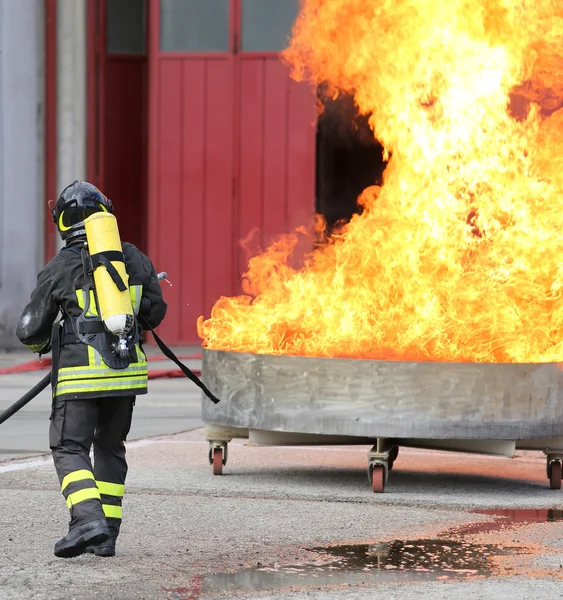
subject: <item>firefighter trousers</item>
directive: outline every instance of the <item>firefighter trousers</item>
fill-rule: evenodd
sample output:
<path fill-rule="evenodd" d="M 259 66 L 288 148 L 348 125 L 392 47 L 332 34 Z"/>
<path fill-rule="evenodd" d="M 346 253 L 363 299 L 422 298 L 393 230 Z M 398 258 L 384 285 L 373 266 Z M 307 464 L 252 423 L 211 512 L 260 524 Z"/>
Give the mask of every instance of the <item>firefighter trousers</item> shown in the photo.
<path fill-rule="evenodd" d="M 118 537 L 122 517 L 122 500 L 124 493 L 127 470 L 126 453 L 124 442 L 130 429 L 135 396 L 88 399 L 55 400 L 52 410 L 49 436 L 52 455 L 62 491 L 70 511 L 70 528 L 98 519 L 106 519 L 112 537 Z M 94 449 L 94 467 L 89 457 L 92 445 Z"/>

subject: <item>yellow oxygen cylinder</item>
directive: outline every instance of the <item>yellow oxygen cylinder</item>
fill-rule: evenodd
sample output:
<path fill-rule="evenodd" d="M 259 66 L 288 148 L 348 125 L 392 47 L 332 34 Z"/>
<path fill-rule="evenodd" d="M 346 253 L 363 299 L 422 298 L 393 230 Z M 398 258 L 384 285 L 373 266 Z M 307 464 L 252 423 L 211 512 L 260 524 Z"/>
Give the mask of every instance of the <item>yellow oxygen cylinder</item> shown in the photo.
<path fill-rule="evenodd" d="M 105 266 L 101 264 L 95 268 L 93 276 L 101 319 L 108 330 L 115 335 L 123 335 L 129 331 L 134 321 L 134 316 L 128 283 L 128 276 L 124 262 L 112 260 L 109 254 L 111 263 L 123 281 L 127 289 L 124 291 L 120 291 Z M 116 217 L 108 212 L 98 212 L 93 214 L 84 221 L 89 252 L 91 256 L 111 252 L 123 252 Z"/>

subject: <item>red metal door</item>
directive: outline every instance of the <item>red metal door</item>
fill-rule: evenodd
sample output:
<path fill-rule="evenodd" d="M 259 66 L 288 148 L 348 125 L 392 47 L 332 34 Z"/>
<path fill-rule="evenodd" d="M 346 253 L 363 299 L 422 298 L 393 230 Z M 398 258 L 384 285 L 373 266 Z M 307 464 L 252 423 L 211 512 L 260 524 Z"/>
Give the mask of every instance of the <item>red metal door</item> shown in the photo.
<path fill-rule="evenodd" d="M 104 192 L 113 201 L 122 239 L 146 251 L 146 238 L 148 138 L 148 64 L 146 46 L 146 0 L 97 0 L 88 3 L 89 47 L 89 119 L 88 178 Z"/>
<path fill-rule="evenodd" d="M 315 141 L 316 121 L 315 98 L 311 88 L 304 84 L 299 84 L 290 78 L 288 70 L 279 60 L 279 52 L 287 46 L 292 24 L 298 12 L 298 0 L 239 0 L 237 25 L 239 30 L 238 76 L 239 90 L 237 159 L 238 163 L 239 191 L 238 238 L 245 239 L 253 229 L 260 233 L 253 237 L 253 247 L 259 244 L 264 248 L 279 234 L 291 231 L 297 226 L 310 223 L 314 211 L 315 183 Z M 238 261 L 238 279 L 246 269 L 248 259 L 241 249 Z"/>
<path fill-rule="evenodd" d="M 166 298 L 169 304 L 168 315 L 160 330 L 170 343 L 197 343 L 196 318 L 207 311 L 220 294 L 232 294 L 234 287 L 232 249 L 234 236 L 233 221 L 233 149 L 234 109 L 233 104 L 234 74 L 233 61 L 234 17 L 233 0 L 150 0 L 150 59 L 149 236 L 151 257 L 159 269 L 167 271 L 174 287 L 166 288 Z"/>
<path fill-rule="evenodd" d="M 212 306 L 220 296 L 238 294 L 240 277 L 246 262 L 239 243 L 255 227 L 262 231 L 263 242 L 310 217 L 314 209 L 314 179 L 315 99 L 309 89 L 291 82 L 277 55 L 289 33 L 289 25 L 298 0 L 149 0 L 149 60 L 150 82 L 149 111 L 149 250 L 157 269 L 167 270 L 173 286 L 165 291 L 170 311 L 161 331 L 171 343 L 197 344 L 196 321 L 200 315 L 209 315 Z M 286 26 L 276 27 L 277 21 L 267 17 L 271 10 L 285 16 Z M 289 14 L 282 5 L 294 5 Z"/>

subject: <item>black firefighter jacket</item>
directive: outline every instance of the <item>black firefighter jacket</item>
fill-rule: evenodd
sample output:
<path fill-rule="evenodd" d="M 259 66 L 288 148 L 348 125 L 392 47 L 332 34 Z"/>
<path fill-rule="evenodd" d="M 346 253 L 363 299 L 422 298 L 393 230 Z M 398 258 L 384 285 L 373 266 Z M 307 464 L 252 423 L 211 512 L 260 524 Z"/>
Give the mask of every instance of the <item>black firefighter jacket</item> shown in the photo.
<path fill-rule="evenodd" d="M 17 335 L 21 342 L 34 352 L 40 352 L 49 349 L 53 325 L 61 310 L 64 321 L 80 315 L 85 305 L 83 289 L 84 271 L 79 247 L 85 241 L 79 240 L 60 251 L 38 275 L 37 286 L 31 296 L 31 300 L 22 313 L 17 330 Z M 145 355 L 140 344 L 135 345 L 135 358 L 126 369 L 113 369 L 107 366 L 94 348 L 75 339 L 75 343 L 63 344 L 60 350 L 54 395 L 56 399 L 65 400 L 112 396 L 139 395 L 147 392 L 148 369 Z M 132 244 L 122 244 L 134 312 L 154 327 L 158 326 L 166 314 L 167 305 L 162 296 L 161 286 L 151 260 Z M 95 299 L 91 292 L 89 317 L 97 314 Z"/>

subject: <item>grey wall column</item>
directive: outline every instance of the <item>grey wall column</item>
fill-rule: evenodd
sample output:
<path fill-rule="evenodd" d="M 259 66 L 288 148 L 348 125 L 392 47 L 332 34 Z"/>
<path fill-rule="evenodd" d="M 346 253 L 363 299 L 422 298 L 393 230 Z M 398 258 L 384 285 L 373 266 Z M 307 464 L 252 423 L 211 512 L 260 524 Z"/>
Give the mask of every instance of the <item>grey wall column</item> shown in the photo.
<path fill-rule="evenodd" d="M 85 179 L 87 167 L 86 150 L 87 121 L 86 114 L 87 80 L 86 41 L 87 37 L 86 14 L 86 0 L 58 0 L 57 5 L 57 193 L 76 179 Z"/>
<path fill-rule="evenodd" d="M 0 0 L 0 348 L 18 347 L 19 343 L 14 336 L 17 320 L 35 284 L 39 259 L 41 255 L 43 213 L 40 200 L 42 188 L 42 153 L 41 148 L 43 91 L 40 87 L 40 78 L 43 49 L 39 47 L 41 38 L 40 32 L 43 26 L 41 3 L 36 0 Z"/>

